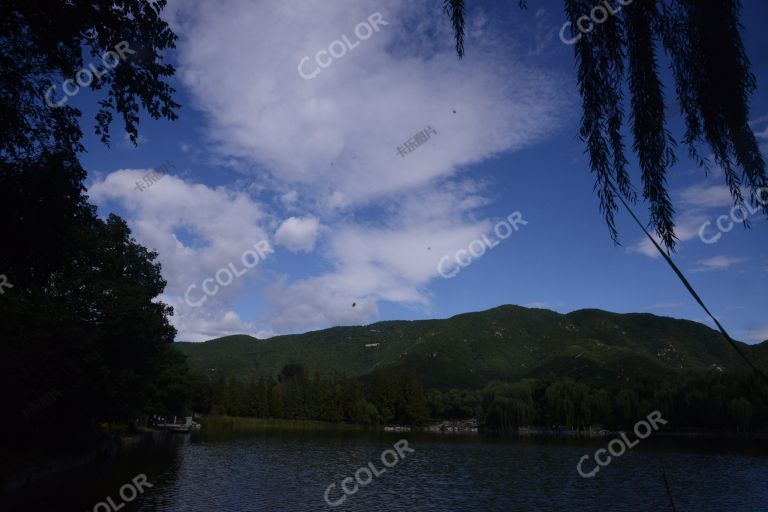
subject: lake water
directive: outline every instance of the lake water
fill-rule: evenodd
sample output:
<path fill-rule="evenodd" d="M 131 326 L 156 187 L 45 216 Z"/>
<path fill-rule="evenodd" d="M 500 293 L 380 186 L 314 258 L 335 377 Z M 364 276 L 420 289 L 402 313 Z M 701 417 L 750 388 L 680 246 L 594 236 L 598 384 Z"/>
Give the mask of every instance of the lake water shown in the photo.
<path fill-rule="evenodd" d="M 649 439 L 614 460 L 591 479 L 580 478 L 575 469 L 580 458 L 606 446 L 606 440 L 496 439 L 473 436 L 458 437 L 410 433 L 322 432 L 290 432 L 268 431 L 244 433 L 201 431 L 194 434 L 169 436 L 166 440 L 132 450 L 110 464 L 80 472 L 28 492 L 9 506 L 10 510 L 99 512 L 113 509 L 107 505 L 97 505 L 109 496 L 120 512 L 149 511 L 196 511 L 205 512 L 246 511 L 463 511 L 672 511 L 662 474 L 666 474 L 676 511 L 768 511 L 768 452 L 765 442 L 727 444 Z M 340 482 L 371 462 L 380 474 L 334 509 L 325 502 L 324 493 L 330 484 L 336 484 L 329 494 L 331 502 L 341 498 Z M 119 497 L 120 488 L 142 473 L 153 486 L 125 505 Z M 404 437 L 413 450 L 387 469 L 382 463 L 382 453 Z M 585 461 L 585 471 L 593 469 L 595 462 Z M 364 471 L 359 476 L 364 481 L 372 477 Z M 384 460 L 392 464 L 391 451 Z M 354 484 L 346 481 L 350 492 Z"/>

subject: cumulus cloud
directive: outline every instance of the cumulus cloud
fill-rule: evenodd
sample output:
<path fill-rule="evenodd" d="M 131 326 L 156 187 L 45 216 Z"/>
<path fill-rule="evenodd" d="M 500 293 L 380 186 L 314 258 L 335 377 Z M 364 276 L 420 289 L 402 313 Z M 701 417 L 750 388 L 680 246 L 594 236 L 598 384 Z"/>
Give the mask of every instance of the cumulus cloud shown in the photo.
<path fill-rule="evenodd" d="M 276 231 L 274 239 L 277 244 L 281 245 L 294 252 L 310 252 L 314 249 L 320 226 L 319 220 L 312 216 L 300 218 L 296 217 L 291 217 L 285 220 Z"/>
<path fill-rule="evenodd" d="M 259 267 L 248 269 L 245 275 L 220 289 L 217 294 L 207 297 L 204 307 L 192 307 L 183 299 L 190 286 L 196 285 L 198 295 L 202 279 L 214 277 L 217 271 L 231 264 L 237 266 L 238 273 L 243 271 L 242 257 L 244 252 L 260 242 L 269 243 L 269 237 L 263 226 L 268 219 L 262 208 L 243 193 L 230 190 L 224 187 L 211 188 L 201 184 L 190 184 L 173 175 L 167 175 L 142 192 L 135 185 L 150 169 L 123 169 L 111 173 L 89 186 L 89 195 L 100 207 L 107 208 L 116 202 L 124 209 L 135 238 L 143 245 L 158 252 L 163 276 L 168 283 L 163 299 L 177 310 L 174 323 L 180 331 L 178 338 L 197 341 L 205 333 L 249 332 L 228 309 L 234 297 L 242 292 L 248 280 L 258 275 Z"/>
<path fill-rule="evenodd" d="M 253 332 L 250 325 L 241 321 L 240 317 L 234 311 L 224 310 L 213 315 L 199 314 L 187 314 L 182 318 L 176 317 L 172 317 L 172 323 L 179 331 L 177 338 L 178 341 L 193 341 L 191 342 L 204 341 L 223 336 Z M 168 303 L 174 303 L 174 297 L 161 297 L 160 299 Z"/>
<path fill-rule="evenodd" d="M 495 34 L 480 10 L 474 14 L 466 35 L 476 51 L 462 61 L 456 58 L 449 22 L 436 4 L 390 0 L 287 0 L 276 2 L 245 0 L 171 0 L 167 9 L 173 29 L 179 36 L 176 55 L 179 79 L 193 106 L 204 114 L 206 143 L 220 161 L 244 174 L 235 191 L 166 178 L 141 195 L 127 191 L 137 171 L 117 171 L 96 184 L 92 192 L 102 204 L 114 199 L 124 205 L 139 240 L 160 252 L 168 287 L 169 302 L 181 308 L 179 324 L 189 339 L 229 333 L 242 327 L 247 332 L 289 332 L 329 325 L 363 322 L 376 316 L 380 300 L 423 306 L 429 303 L 428 282 L 436 276 L 438 262 L 491 228 L 493 219 L 483 219 L 479 210 L 489 202 L 480 183 L 462 174 L 470 165 L 537 143 L 556 130 L 575 107 L 573 91 L 562 87 L 563 77 L 545 70 L 519 53 L 507 34 Z M 275 231 L 274 242 L 294 252 L 307 252 L 326 261 L 313 276 L 287 274 L 267 284 L 268 310 L 253 323 L 243 322 L 231 306 L 257 268 L 207 301 L 205 307 L 192 311 L 178 300 L 190 284 L 197 283 L 231 261 L 274 228 L 268 218 L 289 216 Z M 308 81 L 299 75 L 298 64 L 346 36 L 354 41 L 354 27 L 378 11 L 386 24 Z M 428 125 L 437 133 L 403 158 L 396 149 Z M 257 204 L 249 197 L 266 192 L 274 194 L 273 205 Z M 193 233 L 193 242 L 178 233 L 182 230 Z M 314 250 L 322 232 L 322 251 Z M 242 183 L 255 175 L 259 184 Z"/>
<path fill-rule="evenodd" d="M 425 308 L 429 303 L 429 295 L 425 288 L 428 282 L 438 275 L 438 264 L 443 256 L 452 254 L 492 228 L 491 220 L 472 220 L 470 213 L 485 202 L 476 183 L 470 182 L 446 184 L 437 190 L 420 190 L 401 198 L 383 208 L 396 212 L 378 225 L 342 222 L 329 231 L 326 258 L 334 263 L 334 269 L 318 276 L 298 280 L 291 283 L 285 278 L 270 290 L 269 299 L 275 308 L 268 318 L 277 332 L 295 331 L 320 326 L 365 323 L 378 313 L 377 302 L 383 300 Z"/>
<path fill-rule="evenodd" d="M 254 2 L 250 0 L 226 0 L 214 3 L 204 1 L 179 3 L 185 16 L 178 15 L 175 25 L 179 33 L 179 76 L 210 120 L 209 135 L 219 151 L 258 164 L 283 180 L 307 186 L 327 198 L 329 207 L 346 207 L 394 192 L 420 187 L 434 179 L 451 175 L 461 166 L 482 160 L 500 152 L 517 149 L 540 139 L 559 124 L 565 102 L 556 76 L 511 58 L 509 48 L 477 53 L 477 57 L 457 60 L 449 36 L 439 52 L 424 34 L 448 22 L 425 6 L 404 2 L 363 0 L 327 2 L 288 0 L 281 2 Z M 345 35 L 353 37 L 354 26 L 379 11 L 387 24 L 309 81 L 299 76 L 297 65 L 304 56 L 311 57 Z M 433 126 L 438 134 L 403 159 L 396 148 L 425 127 Z M 243 48 L 249 49 L 245 62 Z"/>

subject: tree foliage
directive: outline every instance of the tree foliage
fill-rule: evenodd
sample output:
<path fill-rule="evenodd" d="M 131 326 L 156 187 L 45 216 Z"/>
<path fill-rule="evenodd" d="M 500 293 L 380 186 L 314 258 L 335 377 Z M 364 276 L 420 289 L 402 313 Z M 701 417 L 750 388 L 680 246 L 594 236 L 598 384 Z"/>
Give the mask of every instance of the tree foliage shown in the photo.
<path fill-rule="evenodd" d="M 283 369 L 295 376 L 279 381 L 273 379 L 245 382 L 229 377 L 207 378 L 201 375 L 192 375 L 198 382 L 193 398 L 195 412 L 264 418 L 356 423 L 363 425 L 396 424 L 417 426 L 439 421 L 476 419 L 482 429 L 492 432 L 513 433 L 528 427 L 562 430 L 630 429 L 651 412 L 659 410 L 670 428 L 684 430 L 708 429 L 722 431 L 764 431 L 768 422 L 768 386 L 753 374 L 741 372 L 701 372 L 612 383 L 606 386 L 593 386 L 565 377 L 528 378 L 515 382 L 491 381 L 481 389 L 424 390 L 416 374 L 400 369 L 383 369 L 361 380 L 333 375 L 316 375 L 310 380 L 303 371 L 295 375 L 296 364 L 293 369 Z"/>
<path fill-rule="evenodd" d="M 611 15 L 588 33 L 580 33 L 574 49 L 578 70 L 578 85 L 583 104 L 580 137 L 585 142 L 601 207 L 614 242 L 619 240 L 615 220 L 617 193 L 630 202 L 637 200 L 629 170 L 623 131 L 628 123 L 641 173 L 642 196 L 649 204 L 650 224 L 666 247 L 674 250 L 676 239 L 674 228 L 674 208 L 667 186 L 667 174 L 676 162 L 676 141 L 667 127 L 664 87 L 660 74 L 660 49 L 664 51 L 672 71 L 676 95 L 686 127 L 682 140 L 692 158 L 701 166 L 709 166 L 703 151 L 711 152 L 714 164 L 721 168 L 735 204 L 745 201 L 742 190 L 746 189 L 750 203 L 757 206 L 759 189 L 768 186 L 764 160 L 749 124 L 748 99 L 757 87 L 742 41 L 739 17 L 742 3 L 736 0 L 635 0 L 615 15 Z M 444 7 L 453 25 L 458 56 L 464 56 L 465 0 L 445 0 Z M 574 27 L 581 16 L 588 15 L 597 4 L 594 0 L 564 0 L 566 16 Z M 625 113 L 624 86 L 629 90 L 629 121 Z M 763 205 L 762 210 L 768 215 L 768 205 Z"/>
<path fill-rule="evenodd" d="M 159 15 L 167 0 L 72 0 L 68 1 L 42 0 L 7 0 L 0 3 L 0 82 L 2 86 L 0 97 L 0 160 L 22 164 L 25 160 L 37 158 L 42 151 L 78 153 L 84 149 L 80 142 L 83 134 L 78 121 L 82 113 L 69 102 L 57 108 L 48 105 L 44 96 L 53 84 L 60 88 L 65 79 L 75 79 L 76 73 L 92 63 L 100 63 L 102 55 L 124 41 L 133 52 L 120 61 L 114 69 L 93 80 L 89 87 L 93 91 L 107 89 L 107 97 L 100 100 L 94 128 L 106 145 L 110 140 L 110 126 L 115 115 L 121 115 L 124 129 L 135 144 L 138 136 L 139 113 L 143 108 L 154 118 L 175 119 L 178 106 L 171 97 L 175 91 L 163 80 L 173 75 L 174 67 L 163 63 L 162 52 L 174 47 L 175 35 Z M 83 60 L 83 50 L 88 51 L 89 59 Z"/>
<path fill-rule="evenodd" d="M 377 372 L 366 386 L 356 379 L 335 375 L 316 375 L 311 379 L 301 364 L 289 363 L 279 372 L 278 379 L 251 379 L 248 383 L 229 377 L 207 378 L 199 374 L 192 375 L 197 384 L 193 397 L 195 412 L 266 418 L 356 423 L 363 425 L 377 425 L 381 423 L 416 424 L 424 422 L 429 416 L 427 400 L 421 384 L 415 374 L 401 370 L 390 370 Z"/>
<path fill-rule="evenodd" d="M 0 166 L 0 211 L 4 220 L 4 251 L 0 252 L 0 267 L 13 285 L 0 299 L 0 337 L 3 341 L 0 356 L 3 402 L 12 419 L 2 425 L 6 428 L 31 430 L 17 420 L 27 404 L 53 390 L 63 397 L 47 413 L 60 415 L 65 428 L 81 428 L 98 419 L 123 420 L 139 412 L 148 398 L 150 382 L 157 369 L 152 361 L 161 354 L 161 347 L 173 341 L 175 330 L 167 321 L 173 309 L 153 300 L 165 288 L 156 254 L 137 244 L 123 220 L 113 215 L 104 220 L 99 219 L 83 194 L 81 182 L 84 172 L 76 160 L 51 157 L 22 171 L 6 165 Z M 34 417 L 33 424 L 46 425 L 46 416 Z"/>
<path fill-rule="evenodd" d="M 92 62 L 125 41 L 134 53 L 90 84 L 92 90 L 108 89 L 95 118 L 95 131 L 107 145 L 113 115 L 122 116 L 124 128 L 135 143 L 138 133 L 139 113 L 143 110 L 153 117 L 175 118 L 177 105 L 170 97 L 174 91 L 163 79 L 173 74 L 173 68 L 162 63 L 161 52 L 172 47 L 175 36 L 158 16 L 166 1 L 112 0 L 29 1 L 10 0 L 0 3 L 0 217 L 3 222 L 3 249 L 0 253 L 0 271 L 13 286 L 0 296 L 0 394 L 7 418 L 1 425 L 3 441 L 13 441 L 14 448 L 23 449 L 24 440 L 40 441 L 92 432 L 99 421 L 129 422 L 146 410 L 167 411 L 183 405 L 189 383 L 183 358 L 169 347 L 176 334 L 168 319 L 173 309 L 156 300 L 165 287 L 156 254 L 136 243 L 124 221 L 115 215 L 99 219 L 84 190 L 85 171 L 77 159 L 82 150 L 81 112 L 69 103 L 54 109 L 45 102 L 45 91 L 86 67 L 82 54 L 87 51 Z"/>

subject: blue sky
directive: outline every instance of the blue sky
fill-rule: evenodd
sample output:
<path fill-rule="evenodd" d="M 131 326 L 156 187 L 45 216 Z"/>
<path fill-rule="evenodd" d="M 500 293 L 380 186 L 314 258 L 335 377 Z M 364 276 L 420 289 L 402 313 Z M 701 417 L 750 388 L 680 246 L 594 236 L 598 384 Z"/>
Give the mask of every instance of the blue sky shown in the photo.
<path fill-rule="evenodd" d="M 89 173 L 89 193 L 101 216 L 113 212 L 125 217 L 139 242 L 158 251 L 168 286 L 161 299 L 174 306 L 178 340 L 201 341 L 226 334 L 248 333 L 259 337 L 390 319 L 442 318 L 510 303 L 565 312 L 589 307 L 621 312 L 648 312 L 709 323 L 664 262 L 655 255 L 624 211 L 618 214 L 622 246 L 614 246 L 600 213 L 582 143 L 577 138 L 580 110 L 572 48 L 557 37 L 564 20 L 562 0 L 532 1 L 527 12 L 516 9 L 517 2 L 470 2 L 465 59 L 456 59 L 450 29 L 437 1 L 415 2 L 358 0 L 257 2 L 246 0 L 170 2 L 165 15 L 178 35 L 177 49 L 165 57 L 178 69 L 173 82 L 181 108 L 177 122 L 141 120 L 141 141 L 134 148 L 115 124 L 112 148 L 105 148 L 90 134 L 83 162 Z M 707 175 L 686 158 L 684 147 L 669 182 L 677 210 L 679 246 L 675 257 L 708 304 L 736 338 L 751 342 L 768 339 L 765 290 L 768 286 L 768 224 L 763 216 L 751 216 L 752 230 L 737 226 L 713 243 L 703 243 L 698 232 L 704 222 L 707 240 L 717 235 L 716 220 L 733 206 L 717 168 Z M 768 38 L 762 26 L 768 12 L 764 1 L 745 1 L 745 40 L 760 88 L 750 101 L 753 127 L 768 153 Z M 494 247 L 473 258 L 461 252 L 459 272 L 447 280 L 439 273 L 453 274 L 456 254 L 484 235 Z M 89 133 L 97 95 L 82 91 L 68 101 L 84 110 L 84 126 Z M 139 191 L 135 182 L 167 160 L 175 165 L 168 175 Z M 337 57 L 320 69 L 314 57 L 344 35 L 354 48 L 332 47 Z M 508 238 L 498 239 L 493 227 L 516 212 L 522 220 Z M 435 129 L 428 140 L 404 156 L 397 153 L 412 136 L 429 127 Z M 676 138 L 683 134 L 671 86 L 666 86 Z M 303 74 L 319 71 L 311 80 L 300 77 L 298 66 L 305 56 Z M 637 205 L 638 214 L 647 219 L 646 205 Z"/>

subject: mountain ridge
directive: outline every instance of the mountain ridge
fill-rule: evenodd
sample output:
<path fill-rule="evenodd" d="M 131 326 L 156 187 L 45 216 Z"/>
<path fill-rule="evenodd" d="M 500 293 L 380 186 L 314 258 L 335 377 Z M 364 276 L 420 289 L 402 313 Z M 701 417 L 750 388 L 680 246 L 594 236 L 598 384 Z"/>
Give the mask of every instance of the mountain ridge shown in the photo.
<path fill-rule="evenodd" d="M 244 379 L 274 376 L 289 362 L 302 364 L 311 372 L 334 373 L 363 377 L 385 367 L 405 368 L 417 373 L 426 386 L 446 389 L 452 387 L 477 388 L 492 380 L 515 380 L 528 377 L 568 376 L 597 384 L 692 371 L 719 371 L 745 366 L 719 332 L 697 322 L 646 313 L 617 313 L 591 308 L 580 309 L 564 314 L 545 309 L 510 305 L 501 305 L 484 311 L 461 313 L 446 319 L 411 320 L 388 320 L 362 326 L 340 326 L 303 333 L 259 339 L 246 335 L 230 335 L 200 343 L 178 342 L 174 345 L 188 357 L 189 368 L 201 372 Z M 768 361 L 768 342 L 752 345 L 738 342 L 746 354 L 757 364 Z"/>

